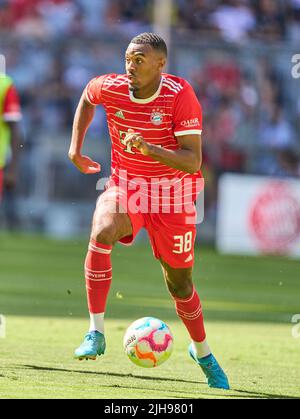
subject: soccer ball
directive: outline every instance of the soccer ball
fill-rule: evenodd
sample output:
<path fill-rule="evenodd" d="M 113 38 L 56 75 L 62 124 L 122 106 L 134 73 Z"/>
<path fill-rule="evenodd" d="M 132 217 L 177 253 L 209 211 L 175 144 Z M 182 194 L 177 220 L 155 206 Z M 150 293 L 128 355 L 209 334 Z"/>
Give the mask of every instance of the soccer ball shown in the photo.
<path fill-rule="evenodd" d="M 167 325 L 162 321 L 153 317 L 144 317 L 133 322 L 128 328 L 124 336 L 123 344 L 125 352 L 130 360 L 135 364 L 141 367 L 148 368 L 156 367 L 166 361 L 171 355 L 173 348 L 173 337 Z"/>

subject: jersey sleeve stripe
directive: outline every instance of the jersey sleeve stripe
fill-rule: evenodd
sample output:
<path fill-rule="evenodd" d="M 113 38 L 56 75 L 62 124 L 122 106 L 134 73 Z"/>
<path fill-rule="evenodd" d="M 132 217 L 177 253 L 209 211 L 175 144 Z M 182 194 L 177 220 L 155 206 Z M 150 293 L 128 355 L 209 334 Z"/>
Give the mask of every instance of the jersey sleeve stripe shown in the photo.
<path fill-rule="evenodd" d="M 163 86 L 167 87 L 168 89 L 176 93 L 176 94 L 179 93 L 179 90 L 176 90 L 170 86 L 164 83 L 163 82 Z"/>
<path fill-rule="evenodd" d="M 184 89 L 183 88 L 183 86 L 181 84 L 174 81 L 170 79 L 165 78 L 164 81 L 164 82 L 168 83 L 174 87 L 174 88 L 178 88 L 180 90 Z"/>
<path fill-rule="evenodd" d="M 177 86 L 174 82 L 173 84 L 170 80 L 164 80 L 164 84 L 165 86 L 168 85 L 173 88 L 173 89 L 179 93 L 183 88 L 183 87 L 177 84 Z"/>
<path fill-rule="evenodd" d="M 175 136 L 181 136 L 185 135 L 194 134 L 200 135 L 202 134 L 202 130 L 198 130 L 197 129 L 193 130 L 189 130 L 179 131 L 174 132 Z"/>

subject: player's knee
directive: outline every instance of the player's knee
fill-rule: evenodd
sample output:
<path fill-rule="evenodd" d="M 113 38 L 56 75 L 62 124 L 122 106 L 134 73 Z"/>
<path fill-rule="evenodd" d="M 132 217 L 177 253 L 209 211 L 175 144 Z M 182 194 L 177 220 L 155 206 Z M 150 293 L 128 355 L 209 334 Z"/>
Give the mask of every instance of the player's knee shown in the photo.
<path fill-rule="evenodd" d="M 178 280 L 170 280 L 170 278 L 167 282 L 168 288 L 172 296 L 179 298 L 186 298 L 190 297 L 193 291 L 193 284 L 191 279 L 189 278 L 181 278 Z"/>
<path fill-rule="evenodd" d="M 93 227 L 91 235 L 91 239 L 92 239 L 100 243 L 108 245 L 112 245 L 118 240 L 117 235 L 117 231 L 116 227 L 112 224 L 103 224 L 94 226 Z"/>

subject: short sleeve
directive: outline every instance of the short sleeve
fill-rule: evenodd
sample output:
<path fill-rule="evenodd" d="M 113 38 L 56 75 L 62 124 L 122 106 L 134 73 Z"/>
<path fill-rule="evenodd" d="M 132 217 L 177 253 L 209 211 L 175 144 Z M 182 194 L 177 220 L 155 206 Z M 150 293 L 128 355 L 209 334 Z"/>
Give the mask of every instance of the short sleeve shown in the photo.
<path fill-rule="evenodd" d="M 20 101 L 19 96 L 16 89 L 12 84 L 7 91 L 5 97 L 3 107 L 3 119 L 7 122 L 16 122 L 22 119 Z"/>
<path fill-rule="evenodd" d="M 101 93 L 102 89 L 103 82 L 105 78 L 105 75 L 104 75 L 93 78 L 89 83 L 88 83 L 85 90 L 86 92 L 86 97 L 89 102 L 94 105 L 98 105 L 102 103 Z"/>
<path fill-rule="evenodd" d="M 201 135 L 202 131 L 202 113 L 201 106 L 198 100 L 192 87 L 187 83 L 184 88 L 177 96 L 175 100 L 174 106 L 173 117 L 173 129 L 175 136 L 178 136 L 192 134 L 197 134 Z"/>

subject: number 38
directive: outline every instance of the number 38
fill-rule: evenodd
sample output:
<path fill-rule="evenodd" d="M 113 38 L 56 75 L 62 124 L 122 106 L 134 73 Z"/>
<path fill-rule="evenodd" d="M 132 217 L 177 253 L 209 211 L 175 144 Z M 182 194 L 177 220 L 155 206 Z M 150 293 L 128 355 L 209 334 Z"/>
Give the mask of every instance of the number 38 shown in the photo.
<path fill-rule="evenodd" d="M 173 253 L 180 254 L 185 253 L 191 251 L 193 242 L 192 241 L 192 231 L 188 232 L 184 235 L 180 235 L 174 236 L 174 242 L 175 240 L 174 246 L 175 250 L 173 250 Z"/>

